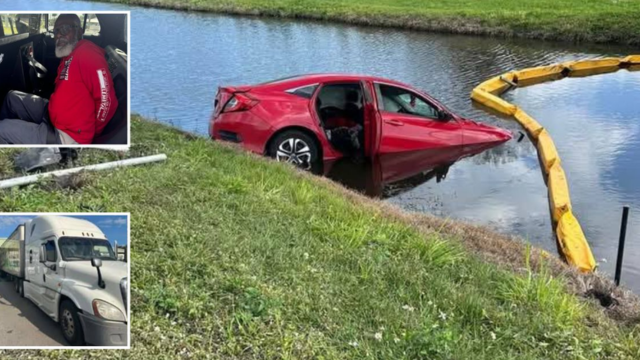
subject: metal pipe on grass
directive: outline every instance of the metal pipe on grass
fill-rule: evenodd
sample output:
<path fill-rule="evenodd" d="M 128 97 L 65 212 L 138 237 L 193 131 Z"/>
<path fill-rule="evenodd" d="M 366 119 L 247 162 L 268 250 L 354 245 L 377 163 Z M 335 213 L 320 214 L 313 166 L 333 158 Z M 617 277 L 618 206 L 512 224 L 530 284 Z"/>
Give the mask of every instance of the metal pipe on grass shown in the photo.
<path fill-rule="evenodd" d="M 85 166 L 68 169 L 54 171 L 45 173 L 26 176 L 4 180 L 0 181 L 0 189 L 8 188 L 30 184 L 49 177 L 56 176 L 61 176 L 73 174 L 82 171 L 97 171 L 110 169 L 118 167 L 138 165 L 155 162 L 163 161 L 167 159 L 166 153 L 138 158 L 128 159 L 105 163 Z"/>

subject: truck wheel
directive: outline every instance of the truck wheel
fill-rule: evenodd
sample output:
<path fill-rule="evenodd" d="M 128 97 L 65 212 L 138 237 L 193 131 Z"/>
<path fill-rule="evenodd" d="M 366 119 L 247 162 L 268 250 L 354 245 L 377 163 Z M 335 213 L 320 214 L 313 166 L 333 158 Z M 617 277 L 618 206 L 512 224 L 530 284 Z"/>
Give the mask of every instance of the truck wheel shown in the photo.
<path fill-rule="evenodd" d="M 78 310 L 74 304 L 68 300 L 64 300 L 60 306 L 60 314 L 59 321 L 63 335 L 68 342 L 73 346 L 79 346 L 84 345 L 84 335 L 81 323 L 78 314 Z"/>
<path fill-rule="evenodd" d="M 17 279 L 18 287 L 18 292 L 21 298 L 25 297 L 24 296 L 24 281 L 21 279 Z"/>

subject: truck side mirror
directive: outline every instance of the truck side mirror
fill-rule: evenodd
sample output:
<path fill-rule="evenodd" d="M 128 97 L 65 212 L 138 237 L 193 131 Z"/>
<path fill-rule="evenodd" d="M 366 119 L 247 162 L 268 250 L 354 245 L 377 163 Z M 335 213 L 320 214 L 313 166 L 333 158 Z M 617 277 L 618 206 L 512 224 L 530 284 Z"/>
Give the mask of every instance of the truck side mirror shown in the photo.
<path fill-rule="evenodd" d="M 46 247 L 43 243 L 43 245 L 41 245 L 39 255 L 39 262 L 41 263 L 45 263 L 46 261 Z"/>
<path fill-rule="evenodd" d="M 91 261 L 91 265 L 94 267 L 96 267 L 98 275 L 98 285 L 99 287 L 104 289 L 105 288 L 105 284 L 102 278 L 100 268 L 102 266 L 102 262 L 100 258 L 92 258 Z"/>

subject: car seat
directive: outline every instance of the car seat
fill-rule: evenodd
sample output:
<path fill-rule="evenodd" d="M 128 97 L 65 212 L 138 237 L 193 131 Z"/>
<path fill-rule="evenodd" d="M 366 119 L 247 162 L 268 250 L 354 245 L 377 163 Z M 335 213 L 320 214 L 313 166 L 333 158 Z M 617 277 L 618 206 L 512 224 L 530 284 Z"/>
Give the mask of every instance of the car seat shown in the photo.
<path fill-rule="evenodd" d="M 362 105 L 360 99 L 360 93 L 355 90 L 350 90 L 346 95 L 345 110 L 345 114 L 357 124 L 362 125 L 363 123 L 363 110 Z"/>

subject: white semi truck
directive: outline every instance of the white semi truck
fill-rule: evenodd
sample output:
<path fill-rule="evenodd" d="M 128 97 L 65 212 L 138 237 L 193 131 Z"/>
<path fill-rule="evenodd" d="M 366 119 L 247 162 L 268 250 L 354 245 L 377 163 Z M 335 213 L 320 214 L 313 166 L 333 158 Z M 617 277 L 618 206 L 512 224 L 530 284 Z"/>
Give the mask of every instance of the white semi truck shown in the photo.
<path fill-rule="evenodd" d="M 127 268 L 127 263 L 119 261 L 108 240 L 99 228 L 91 222 L 77 218 L 47 215 L 37 217 L 18 226 L 8 239 L 0 245 L 0 274 L 14 281 L 16 291 L 22 296 L 31 300 L 44 312 L 60 325 L 64 337 L 71 345 L 126 346 L 128 342 L 128 298 L 129 286 Z"/>

